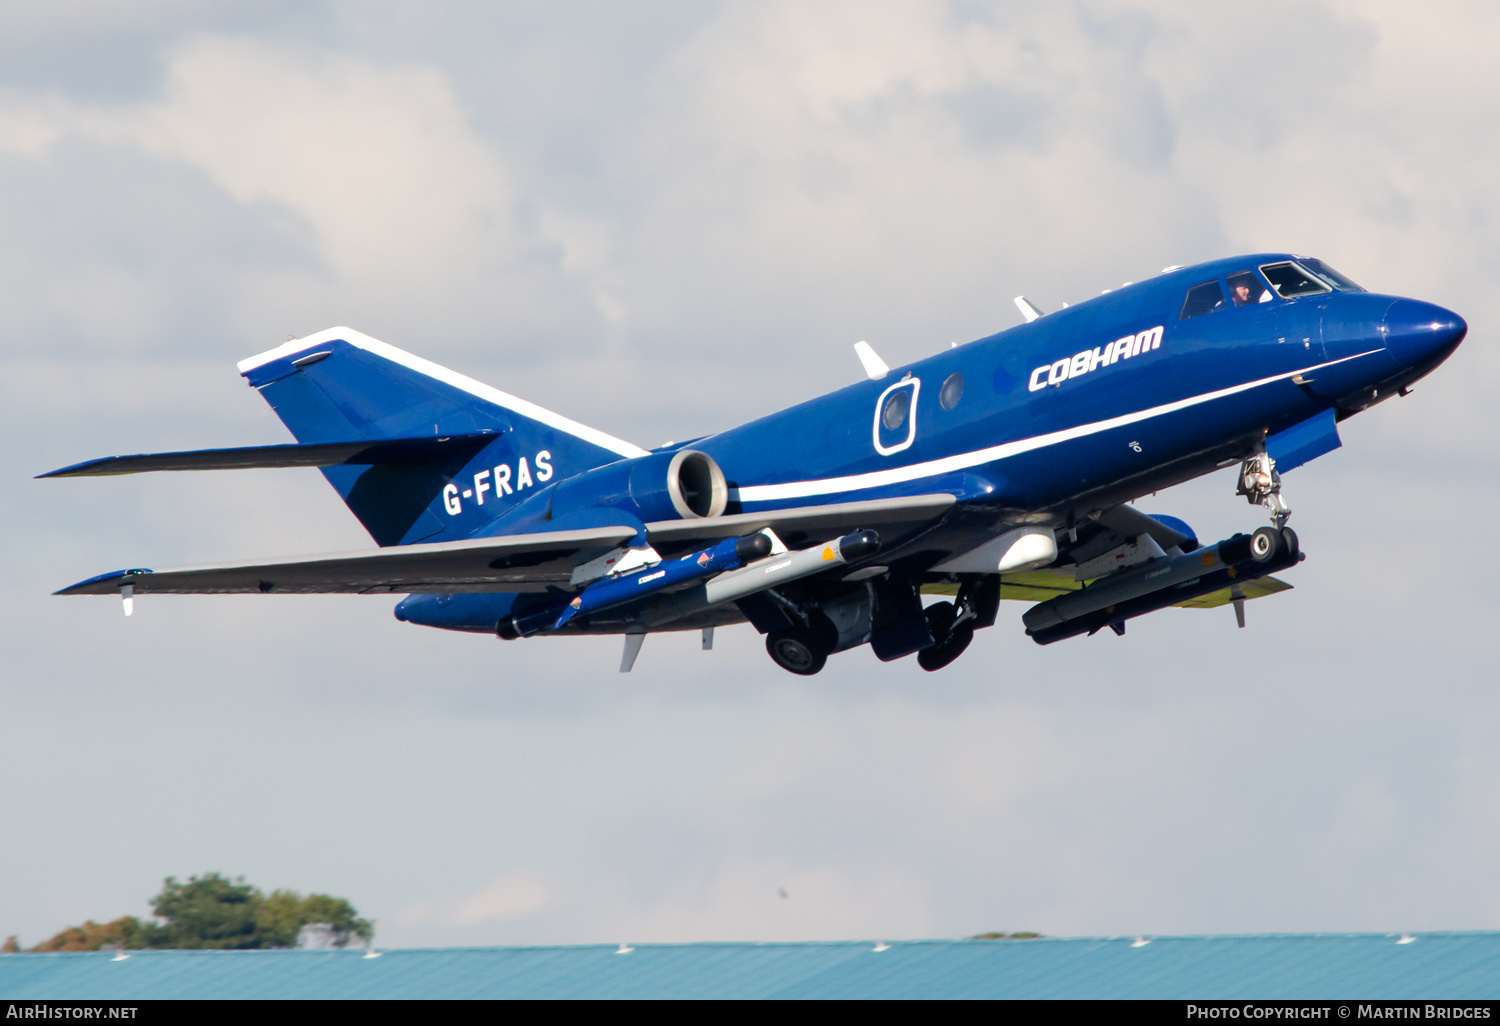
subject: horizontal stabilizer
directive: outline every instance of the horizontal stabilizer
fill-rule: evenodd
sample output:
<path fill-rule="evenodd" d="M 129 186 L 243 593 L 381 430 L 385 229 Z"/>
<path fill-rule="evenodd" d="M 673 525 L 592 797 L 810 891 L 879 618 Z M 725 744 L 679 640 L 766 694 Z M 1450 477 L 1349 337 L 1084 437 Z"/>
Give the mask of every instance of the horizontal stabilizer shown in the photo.
<path fill-rule="evenodd" d="M 500 434 L 494 431 L 460 435 L 306 444 L 290 444 L 104 457 L 36 476 L 43 478 L 106 476 L 158 471 L 173 471 L 366 465 L 415 464 L 453 457 L 469 458 L 499 438 Z"/>

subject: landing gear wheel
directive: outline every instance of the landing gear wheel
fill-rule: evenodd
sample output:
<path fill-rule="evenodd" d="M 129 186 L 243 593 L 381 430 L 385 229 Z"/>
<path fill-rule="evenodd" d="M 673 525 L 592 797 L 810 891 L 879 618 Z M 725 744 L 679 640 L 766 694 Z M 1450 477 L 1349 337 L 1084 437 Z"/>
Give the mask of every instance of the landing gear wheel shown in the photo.
<path fill-rule="evenodd" d="M 806 628 L 796 627 L 768 634 L 766 641 L 767 652 L 777 665 L 794 674 L 811 676 L 819 672 L 826 664 L 828 649 L 823 640 L 814 632 Z"/>
<path fill-rule="evenodd" d="M 1284 527 L 1281 532 L 1284 541 L 1286 545 L 1287 554 L 1294 557 L 1300 554 L 1299 540 L 1297 534 L 1290 527 Z"/>
<path fill-rule="evenodd" d="M 958 658 L 973 640 L 973 628 L 965 625 L 953 630 L 944 641 L 919 651 L 916 656 L 919 666 L 929 672 L 944 668 Z"/>
<path fill-rule="evenodd" d="M 1265 564 L 1287 555 L 1288 550 L 1288 539 L 1284 537 L 1282 530 L 1267 527 L 1263 527 L 1256 530 L 1250 537 L 1250 553 L 1255 562 Z"/>
<path fill-rule="evenodd" d="M 974 628 L 969 621 L 954 627 L 953 625 L 958 613 L 957 607 L 951 602 L 940 602 L 928 607 L 925 611 L 929 629 L 935 639 L 934 644 L 917 652 L 917 663 L 926 671 L 935 671 L 949 665 L 963 653 L 973 639 Z"/>
<path fill-rule="evenodd" d="M 958 613 L 958 609 L 954 602 L 942 601 L 928 606 L 924 611 L 929 630 L 936 643 L 941 644 L 951 630 Z"/>

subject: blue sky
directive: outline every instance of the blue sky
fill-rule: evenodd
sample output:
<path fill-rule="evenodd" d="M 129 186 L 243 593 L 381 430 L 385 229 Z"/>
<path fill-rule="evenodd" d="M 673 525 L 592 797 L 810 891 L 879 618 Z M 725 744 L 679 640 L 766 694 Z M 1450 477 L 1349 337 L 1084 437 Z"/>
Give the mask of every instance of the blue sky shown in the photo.
<path fill-rule="evenodd" d="M 143 913 L 162 876 L 217 871 L 351 898 L 388 945 L 950 936 L 1007 928 L 1059 934 L 1496 928 L 1500 920 L 1500 785 L 1493 551 L 1497 222 L 1495 13 L 1487 4 L 1267 3 L 1233 11 L 1168 4 L 760 3 L 354 4 L 69 3 L 0 8 L 0 423 L 4 428 L 4 669 L 0 679 L 0 931 L 30 943 L 81 919 Z M 49 591 L 105 569 L 347 549 L 371 544 L 315 471 L 276 471 L 35 482 L 30 475 L 97 455 L 288 440 L 233 363 L 291 338 L 342 323 L 645 446 L 715 431 L 856 379 L 852 342 L 865 338 L 893 365 L 1015 323 L 1014 294 L 1049 310 L 1173 265 L 1264 248 L 1315 253 L 1369 287 L 1450 305 L 1470 321 L 1470 341 L 1414 393 L 1346 423 L 1344 448 L 1286 477 L 1305 550 L 1291 593 L 1251 604 L 1245 632 L 1227 611 L 1169 611 L 1111 635 L 1038 649 L 1021 634 L 1019 603 L 941 675 L 853 652 L 810 681 L 776 670 L 749 627 L 723 631 L 710 654 L 691 635 L 651 637 L 632 675 L 616 675 L 617 640 L 499 642 L 399 625 L 383 598 L 147 598 L 127 622 L 115 602 L 49 598 Z M 1216 538 L 1261 522 L 1222 474 L 1142 501 Z"/>

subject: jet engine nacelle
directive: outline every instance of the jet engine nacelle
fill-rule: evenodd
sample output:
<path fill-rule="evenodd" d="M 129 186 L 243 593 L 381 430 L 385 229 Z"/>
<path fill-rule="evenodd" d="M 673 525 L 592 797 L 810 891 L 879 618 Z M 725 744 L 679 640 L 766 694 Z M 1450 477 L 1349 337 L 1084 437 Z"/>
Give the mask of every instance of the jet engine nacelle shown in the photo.
<path fill-rule="evenodd" d="M 716 461 L 702 451 L 684 449 L 620 461 L 586 472 L 559 484 L 552 498 L 553 516 L 589 508 L 605 507 L 626 510 L 645 522 L 712 517 L 722 514 L 728 502 L 728 488 L 725 476 Z"/>

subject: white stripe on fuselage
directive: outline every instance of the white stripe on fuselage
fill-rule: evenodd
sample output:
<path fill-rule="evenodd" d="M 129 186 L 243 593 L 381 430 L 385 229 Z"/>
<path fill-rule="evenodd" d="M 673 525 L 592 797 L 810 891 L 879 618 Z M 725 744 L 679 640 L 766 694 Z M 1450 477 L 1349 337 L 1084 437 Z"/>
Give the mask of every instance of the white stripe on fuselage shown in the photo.
<path fill-rule="evenodd" d="M 782 500 L 856 491 L 908 482 L 935 475 L 966 469 L 1161 416 L 1382 351 L 1377 349 L 1173 402 L 1113 418 L 921 463 L 861 474 L 818 480 L 747 486 L 730 492 L 731 498 L 746 503 Z"/>

